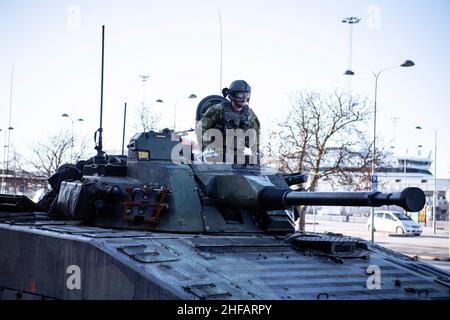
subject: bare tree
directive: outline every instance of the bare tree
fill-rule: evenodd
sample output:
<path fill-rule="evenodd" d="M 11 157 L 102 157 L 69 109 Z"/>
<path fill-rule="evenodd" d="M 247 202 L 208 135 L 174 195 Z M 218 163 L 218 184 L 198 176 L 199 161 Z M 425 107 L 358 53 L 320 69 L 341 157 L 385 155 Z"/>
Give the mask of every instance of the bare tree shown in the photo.
<path fill-rule="evenodd" d="M 8 170 L 1 173 L 5 174 L 4 187 L 4 191 L 2 187 L 3 192 L 16 194 L 20 193 L 21 194 L 28 192 L 33 192 L 40 188 L 45 187 L 47 183 L 44 177 L 38 172 L 29 171 L 24 169 L 25 163 L 23 156 L 17 152 L 15 148 L 14 148 L 8 162 L 9 162 Z"/>
<path fill-rule="evenodd" d="M 76 163 L 77 161 L 86 157 L 86 152 L 87 146 L 86 139 L 82 139 L 72 151 L 73 141 L 74 138 L 67 132 L 60 132 L 54 135 L 49 136 L 47 141 L 39 142 L 34 145 L 31 149 L 32 155 L 28 162 L 29 165 L 38 171 L 43 173 L 47 178 L 51 177 L 62 164 L 67 163 Z"/>
<path fill-rule="evenodd" d="M 138 131 L 142 131 L 147 132 L 156 128 L 157 124 L 160 120 L 161 116 L 152 110 L 152 105 L 147 105 L 143 103 L 141 103 L 139 107 L 138 106 L 136 110 L 137 120 L 137 125 L 135 125 L 135 129 Z"/>
<path fill-rule="evenodd" d="M 18 189 L 19 185 L 20 187 L 21 181 L 19 181 L 19 176 L 23 176 L 29 174 L 26 172 L 21 172 L 21 170 L 23 163 L 21 155 L 17 153 L 15 149 L 13 149 L 12 155 L 9 160 L 9 168 L 7 174 L 11 175 L 10 176 L 8 180 L 7 178 L 7 182 L 8 186 L 12 187 L 12 193 L 17 194 Z"/>
<path fill-rule="evenodd" d="M 364 189 L 370 186 L 370 168 L 373 157 L 371 149 L 372 144 L 368 143 L 362 127 L 369 119 L 371 114 L 368 110 L 365 100 L 335 91 L 331 94 L 325 95 L 311 91 L 302 91 L 295 95 L 292 105 L 285 120 L 278 124 L 278 128 L 274 131 L 279 133 L 279 139 L 271 137 L 265 147 L 265 152 L 268 157 L 265 161 L 273 163 L 281 170 L 287 172 L 309 172 L 309 178 L 305 186 L 308 191 L 314 191 L 319 180 L 323 179 L 349 187 L 357 185 L 359 189 Z M 301 229 L 304 229 L 304 207 L 301 211 Z M 377 155 L 378 160 L 383 157 L 380 150 Z"/>

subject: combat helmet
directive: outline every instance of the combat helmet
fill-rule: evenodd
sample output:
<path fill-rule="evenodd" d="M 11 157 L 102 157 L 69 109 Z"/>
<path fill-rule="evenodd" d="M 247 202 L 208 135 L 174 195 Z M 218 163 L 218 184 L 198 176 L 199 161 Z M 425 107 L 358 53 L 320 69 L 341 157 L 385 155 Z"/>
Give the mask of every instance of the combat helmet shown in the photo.
<path fill-rule="evenodd" d="M 230 84 L 229 88 L 224 88 L 222 91 L 222 93 L 224 97 L 228 96 L 232 97 L 238 92 L 246 92 L 251 93 L 251 88 L 249 84 L 246 81 L 242 80 L 235 80 Z"/>

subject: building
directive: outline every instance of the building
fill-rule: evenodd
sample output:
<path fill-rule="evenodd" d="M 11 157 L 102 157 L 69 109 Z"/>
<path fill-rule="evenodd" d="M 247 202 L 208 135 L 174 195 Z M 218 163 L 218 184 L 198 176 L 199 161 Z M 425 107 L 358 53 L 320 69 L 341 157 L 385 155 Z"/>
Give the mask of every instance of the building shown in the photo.
<path fill-rule="evenodd" d="M 376 175 L 378 176 L 378 191 L 385 192 L 397 192 L 402 190 L 407 187 L 418 187 L 423 190 L 426 196 L 426 204 L 425 206 L 427 221 L 431 221 L 433 214 L 433 198 L 435 186 L 435 180 L 433 175 L 430 171 L 430 167 L 432 163 L 431 159 L 418 156 L 398 156 L 392 165 L 377 169 Z M 449 212 L 449 203 L 445 196 L 447 190 L 450 189 L 450 179 L 436 179 L 437 192 L 436 215 L 436 220 L 448 220 Z M 358 214 L 360 213 L 369 214 L 371 208 L 323 208 L 317 212 L 340 214 Z M 336 187 L 332 187 L 330 184 L 319 181 L 317 191 L 343 191 Z"/>
<path fill-rule="evenodd" d="M 449 203 L 445 197 L 446 190 L 450 189 L 450 179 L 436 179 L 429 170 L 432 162 L 429 158 L 403 156 L 397 158 L 398 162 L 397 166 L 392 168 L 382 168 L 378 174 L 380 179 L 385 183 L 382 190 L 398 191 L 408 187 L 419 187 L 425 192 L 426 198 L 426 204 L 427 218 L 431 218 L 433 215 L 433 201 L 435 186 L 436 182 L 437 199 L 436 206 L 436 220 L 448 220 L 449 208 Z"/>
<path fill-rule="evenodd" d="M 25 195 L 32 198 L 37 190 L 42 189 L 46 189 L 48 184 L 46 177 L 41 174 L 33 172 L 30 172 L 23 170 L 4 169 L 0 171 L 0 193 L 5 194 Z"/>

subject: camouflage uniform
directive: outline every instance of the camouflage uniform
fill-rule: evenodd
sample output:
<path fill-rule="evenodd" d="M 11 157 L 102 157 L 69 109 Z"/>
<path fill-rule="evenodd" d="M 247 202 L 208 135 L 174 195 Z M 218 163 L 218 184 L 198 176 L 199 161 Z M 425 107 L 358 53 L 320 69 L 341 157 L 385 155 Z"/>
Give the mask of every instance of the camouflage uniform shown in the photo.
<path fill-rule="evenodd" d="M 260 125 L 259 121 L 255 113 L 248 106 L 244 107 L 241 111 L 237 111 L 232 107 L 231 102 L 227 101 L 211 106 L 203 116 L 199 122 L 197 132 L 198 140 L 202 142 L 202 149 L 208 146 L 212 141 L 202 138 L 207 130 L 212 128 L 220 130 L 224 138 L 223 145 L 224 143 L 223 149 L 225 149 L 226 141 L 226 129 L 242 129 L 245 131 L 252 129 L 256 131 L 256 137 L 257 149 L 259 152 Z"/>

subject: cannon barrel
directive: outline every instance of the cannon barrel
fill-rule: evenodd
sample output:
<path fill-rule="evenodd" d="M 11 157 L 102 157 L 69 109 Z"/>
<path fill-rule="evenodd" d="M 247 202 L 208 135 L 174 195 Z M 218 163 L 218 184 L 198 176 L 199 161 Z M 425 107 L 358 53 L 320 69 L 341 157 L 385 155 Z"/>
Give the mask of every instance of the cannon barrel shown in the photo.
<path fill-rule="evenodd" d="M 289 189 L 284 189 L 268 186 L 260 190 L 258 194 L 258 201 L 261 206 L 268 210 L 273 210 L 282 209 L 290 206 L 299 205 L 339 206 L 361 206 L 378 207 L 384 205 L 396 205 L 410 212 L 420 211 L 425 206 L 425 194 L 421 189 L 414 187 L 405 188 L 403 191 L 393 193 L 371 192 L 300 192 Z"/>

